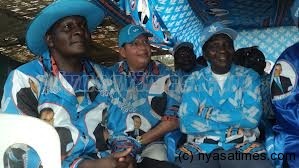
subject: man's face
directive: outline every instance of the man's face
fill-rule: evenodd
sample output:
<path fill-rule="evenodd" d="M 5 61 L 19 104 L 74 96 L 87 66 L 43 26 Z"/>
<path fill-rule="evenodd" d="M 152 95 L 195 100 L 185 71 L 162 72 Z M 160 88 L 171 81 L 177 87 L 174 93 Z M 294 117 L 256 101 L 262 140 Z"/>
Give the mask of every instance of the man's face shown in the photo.
<path fill-rule="evenodd" d="M 149 41 L 147 36 L 141 35 L 140 34 L 132 43 L 128 43 L 123 46 L 125 47 L 120 48 L 120 53 L 123 58 L 126 59 L 129 65 L 131 71 L 143 71 L 148 65 L 151 59 L 151 50 Z"/>
<path fill-rule="evenodd" d="M 134 128 L 139 129 L 141 125 L 141 118 L 137 117 L 134 117 L 133 121 L 134 119 Z"/>
<path fill-rule="evenodd" d="M 281 65 L 275 65 L 274 75 L 275 77 L 279 77 L 282 71 L 282 69 Z"/>
<path fill-rule="evenodd" d="M 47 41 L 48 45 L 49 48 L 57 51 L 57 53 L 64 57 L 75 56 L 80 56 L 84 55 L 90 42 L 91 38 L 87 25 L 85 18 L 80 16 L 69 16 L 71 17 L 66 17 L 56 22 L 46 36 Z"/>
<path fill-rule="evenodd" d="M 234 53 L 234 50 L 233 41 L 230 37 L 225 34 L 217 34 L 213 36 L 206 42 L 204 50 L 204 57 L 210 62 L 211 66 L 213 72 L 217 74 L 222 74 L 227 73 L 230 69 L 232 62 L 232 57 Z"/>
<path fill-rule="evenodd" d="M 184 71 L 189 72 L 193 69 L 196 63 L 196 57 L 194 53 L 192 48 L 188 47 L 180 47 L 174 54 L 174 60 L 175 68 L 176 70 L 180 69 Z"/>
<path fill-rule="evenodd" d="M 51 125 L 53 125 L 54 121 L 54 112 L 49 110 L 46 110 L 42 112 L 40 118 L 42 120 L 43 120 Z"/>

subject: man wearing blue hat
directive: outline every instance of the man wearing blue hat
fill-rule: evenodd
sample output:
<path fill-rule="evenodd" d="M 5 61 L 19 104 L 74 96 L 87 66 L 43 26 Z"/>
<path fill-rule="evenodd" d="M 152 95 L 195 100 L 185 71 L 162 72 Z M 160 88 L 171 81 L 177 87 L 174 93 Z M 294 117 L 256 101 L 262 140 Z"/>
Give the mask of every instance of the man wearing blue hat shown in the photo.
<path fill-rule="evenodd" d="M 186 81 L 181 105 L 178 113 L 180 118 L 180 127 L 182 132 L 188 135 L 188 142 L 179 148 L 178 152 L 181 156 L 185 154 L 193 155 L 193 161 L 180 159 L 182 161 L 179 165 L 186 168 L 192 168 L 199 167 L 203 168 L 238 167 L 248 168 L 246 167 L 271 167 L 271 163 L 267 160 L 264 147 L 260 144 L 256 142 L 259 135 L 257 128 L 259 122 L 262 114 L 260 90 L 259 91 L 260 80 L 258 74 L 252 70 L 248 69 L 232 64 L 232 57 L 234 53 L 234 48 L 233 41 L 237 35 L 235 31 L 224 26 L 223 24 L 216 22 L 203 30 L 201 39 L 203 54 L 208 63 L 208 67 L 204 68 L 199 71 L 193 73 Z M 252 159 L 255 155 L 259 159 Z"/>
<path fill-rule="evenodd" d="M 65 137 L 61 140 L 62 160 L 62 167 L 82 167 L 86 168 L 91 167 L 107 168 L 118 167 L 132 167 L 132 163 L 133 159 L 127 155 L 131 152 L 131 148 L 119 153 L 115 153 L 109 156 L 106 145 L 102 146 L 107 141 L 107 130 L 98 128 L 106 118 L 101 118 L 106 109 L 109 113 L 117 109 L 116 105 L 112 104 L 110 98 L 114 96 L 112 83 L 110 78 L 111 72 L 103 67 L 95 64 L 88 59 L 86 55 L 88 46 L 91 41 L 91 33 L 103 21 L 104 13 L 102 9 L 90 1 L 84 0 L 57 0 L 42 10 L 36 18 L 31 23 L 27 31 L 26 38 L 27 45 L 31 52 L 39 57 L 39 59 L 34 60 L 12 71 L 7 80 L 5 86 L 3 99 L 2 103 L 3 111 L 7 113 L 26 115 L 43 119 L 46 117 L 59 133 L 60 137 Z M 8 155 L 7 167 L 13 167 L 16 165 L 9 165 L 15 163 L 21 167 L 28 167 L 33 168 L 42 166 L 36 153 L 30 148 L 24 145 L 21 149 L 13 147 Z M 52 112 L 47 116 L 42 116 L 41 111 L 47 111 Z M 44 146 L 47 147 L 47 141 Z"/>
<path fill-rule="evenodd" d="M 134 146 L 141 146 L 140 153 L 135 153 L 138 162 L 140 160 L 139 166 L 144 168 L 149 167 L 161 167 L 165 168 L 175 166 L 167 162 L 167 159 L 165 145 L 163 142 L 163 138 L 165 134 L 179 127 L 176 115 L 178 109 L 177 96 L 172 88 L 171 79 L 171 75 L 173 72 L 163 64 L 159 62 L 151 60 L 151 48 L 149 39 L 152 35 L 144 30 L 141 26 L 130 24 L 120 30 L 119 39 L 120 55 L 124 60 L 115 64 L 111 68 L 116 75 L 117 79 L 117 90 L 121 96 L 117 100 L 125 113 L 109 113 L 109 118 L 118 118 L 118 121 L 109 120 L 108 128 L 111 129 L 114 134 L 111 140 L 113 144 L 117 144 L 122 145 L 117 141 L 120 139 L 133 139 L 127 134 L 134 130 L 134 122 L 132 117 L 137 115 L 140 119 L 140 127 L 145 133 L 136 137 L 137 145 Z M 140 155 L 142 159 L 138 159 Z"/>

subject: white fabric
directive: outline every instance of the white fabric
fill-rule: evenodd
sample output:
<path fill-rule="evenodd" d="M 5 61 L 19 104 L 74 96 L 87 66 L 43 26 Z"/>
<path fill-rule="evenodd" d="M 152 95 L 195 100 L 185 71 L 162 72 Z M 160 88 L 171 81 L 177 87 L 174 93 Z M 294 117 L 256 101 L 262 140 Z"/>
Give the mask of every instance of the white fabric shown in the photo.
<path fill-rule="evenodd" d="M 146 157 L 157 160 L 162 161 L 167 161 L 168 159 L 167 160 L 167 155 L 166 148 L 164 143 L 153 143 L 148 145 L 147 145 L 145 149 L 143 150 L 141 155 L 142 157 Z"/>
<path fill-rule="evenodd" d="M 212 72 L 212 74 L 216 81 L 217 81 L 219 86 L 220 86 L 221 90 L 223 90 L 223 87 L 226 80 L 229 74 L 229 72 L 224 74 L 216 74 Z"/>

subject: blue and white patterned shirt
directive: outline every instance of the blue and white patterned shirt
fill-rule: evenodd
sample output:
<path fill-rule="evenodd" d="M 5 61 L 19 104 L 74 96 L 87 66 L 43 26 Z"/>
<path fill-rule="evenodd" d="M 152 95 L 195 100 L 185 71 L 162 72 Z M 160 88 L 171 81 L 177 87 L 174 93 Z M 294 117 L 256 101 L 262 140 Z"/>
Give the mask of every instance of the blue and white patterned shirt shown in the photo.
<path fill-rule="evenodd" d="M 199 71 L 192 73 L 190 77 L 186 80 L 182 99 L 182 103 L 179 109 L 180 124 L 181 132 L 194 136 L 194 138 L 189 144 L 194 147 L 190 150 L 190 145 L 181 147 L 182 151 L 184 151 L 207 153 L 211 152 L 217 148 L 222 148 L 226 150 L 232 149 L 234 147 L 239 148 L 241 152 L 248 151 L 247 149 L 251 144 L 247 144 L 247 142 L 254 142 L 258 136 L 257 127 L 262 114 L 262 110 L 260 90 L 260 78 L 258 74 L 252 70 L 238 66 L 232 65 L 230 72 L 224 84 L 223 90 L 221 90 L 217 82 L 212 75 L 211 67 L 207 67 Z"/>

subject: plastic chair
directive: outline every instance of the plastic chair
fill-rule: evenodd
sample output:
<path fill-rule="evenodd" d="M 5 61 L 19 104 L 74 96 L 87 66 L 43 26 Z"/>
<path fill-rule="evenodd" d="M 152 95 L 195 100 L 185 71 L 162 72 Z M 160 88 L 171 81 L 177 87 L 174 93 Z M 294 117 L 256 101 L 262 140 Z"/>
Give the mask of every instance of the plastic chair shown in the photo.
<path fill-rule="evenodd" d="M 5 114 L 1 113 L 0 116 L 0 130 L 1 134 L 0 153 L 0 168 L 5 166 L 4 165 L 3 159 L 5 151 L 12 145 L 18 143 L 26 144 L 32 147 L 38 154 L 42 162 L 43 168 L 61 168 L 60 142 L 59 136 L 54 127 L 43 121 L 39 119 L 32 117 L 20 115 L 9 114 Z"/>

